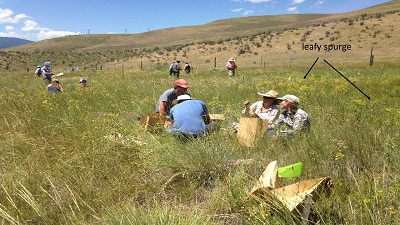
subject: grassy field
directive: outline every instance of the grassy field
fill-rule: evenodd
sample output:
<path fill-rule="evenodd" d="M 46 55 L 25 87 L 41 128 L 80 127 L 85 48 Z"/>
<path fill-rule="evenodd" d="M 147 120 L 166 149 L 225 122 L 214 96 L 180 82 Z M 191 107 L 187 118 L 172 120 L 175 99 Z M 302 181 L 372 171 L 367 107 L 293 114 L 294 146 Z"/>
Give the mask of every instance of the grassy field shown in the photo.
<path fill-rule="evenodd" d="M 0 212 L 1 224 L 290 224 L 298 221 L 277 202 L 263 200 L 247 194 L 270 161 L 277 160 L 280 166 L 303 162 L 303 173 L 300 177 L 283 179 L 283 185 L 303 180 L 328 176 L 333 178 L 333 191 L 330 197 L 322 197 L 313 207 L 312 222 L 320 224 L 399 224 L 400 158 L 398 153 L 400 141 L 400 68 L 383 64 L 368 68 L 352 66 L 337 69 L 367 95 L 370 100 L 332 69 L 320 63 L 303 79 L 309 68 L 242 69 L 236 77 L 228 77 L 226 71 L 205 71 L 192 75 L 181 75 L 192 85 L 191 92 L 195 98 L 203 100 L 208 106 L 210 113 L 222 113 L 226 118 L 219 131 L 205 138 L 184 144 L 167 134 L 143 132 L 136 115 L 151 113 L 160 94 L 172 85 L 174 79 L 165 71 L 153 70 L 125 73 L 119 71 L 71 73 L 60 78 L 65 90 L 63 94 L 47 94 L 42 80 L 29 73 L 6 74 L 0 77 L 0 120 L 0 194 Z M 288 93 L 299 96 L 302 108 L 310 114 L 313 126 L 309 133 L 284 141 L 261 140 L 254 148 L 241 147 L 231 129 L 232 122 L 239 120 L 243 101 L 248 100 L 252 102 L 260 99 L 256 92 L 271 89 L 278 90 L 281 96 Z M 77 82 L 81 76 L 87 77 L 91 85 L 89 89 L 81 89 Z M 252 163 L 231 167 L 228 162 L 239 159 L 253 159 Z"/>

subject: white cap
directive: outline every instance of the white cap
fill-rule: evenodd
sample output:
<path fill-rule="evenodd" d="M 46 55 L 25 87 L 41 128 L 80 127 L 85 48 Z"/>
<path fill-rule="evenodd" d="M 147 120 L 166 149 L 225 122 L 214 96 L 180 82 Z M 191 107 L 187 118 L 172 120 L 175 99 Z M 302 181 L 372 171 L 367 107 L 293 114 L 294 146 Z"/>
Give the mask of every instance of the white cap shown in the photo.
<path fill-rule="evenodd" d="M 297 104 L 301 103 L 300 102 L 299 98 L 297 96 L 289 94 L 287 94 L 280 98 L 276 98 L 279 100 L 287 100 L 292 103 Z"/>

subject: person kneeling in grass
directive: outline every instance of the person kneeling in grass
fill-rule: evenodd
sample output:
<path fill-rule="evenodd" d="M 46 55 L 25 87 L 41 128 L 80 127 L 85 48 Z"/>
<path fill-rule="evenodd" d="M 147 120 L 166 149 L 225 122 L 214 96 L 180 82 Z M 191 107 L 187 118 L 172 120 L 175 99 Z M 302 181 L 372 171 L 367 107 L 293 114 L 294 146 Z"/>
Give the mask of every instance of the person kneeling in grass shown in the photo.
<path fill-rule="evenodd" d="M 197 138 L 206 134 L 211 130 L 211 125 L 207 107 L 203 101 L 191 98 L 192 97 L 186 94 L 182 95 L 179 95 L 175 101 L 176 105 L 173 106 L 167 119 L 174 122 L 170 130 L 172 134 L 178 137 L 182 137 L 185 139 Z"/>
<path fill-rule="evenodd" d="M 274 137 L 284 136 L 286 137 L 290 137 L 296 132 L 309 130 L 311 124 L 309 115 L 303 110 L 298 108 L 300 101 L 298 97 L 293 95 L 288 94 L 280 98 L 276 99 L 282 102 L 279 103 L 280 108 L 285 110 L 279 115 L 277 120 L 275 121 L 274 126 L 269 127 L 279 131 L 279 133 L 274 135 Z"/>
<path fill-rule="evenodd" d="M 58 79 L 54 79 L 54 77 L 51 82 L 51 83 L 46 86 L 46 91 L 50 93 L 61 93 L 63 92 L 63 88 L 60 83 Z"/>
<path fill-rule="evenodd" d="M 84 88 L 89 87 L 90 86 L 86 79 L 87 78 L 81 78 L 79 81 L 80 86 Z"/>

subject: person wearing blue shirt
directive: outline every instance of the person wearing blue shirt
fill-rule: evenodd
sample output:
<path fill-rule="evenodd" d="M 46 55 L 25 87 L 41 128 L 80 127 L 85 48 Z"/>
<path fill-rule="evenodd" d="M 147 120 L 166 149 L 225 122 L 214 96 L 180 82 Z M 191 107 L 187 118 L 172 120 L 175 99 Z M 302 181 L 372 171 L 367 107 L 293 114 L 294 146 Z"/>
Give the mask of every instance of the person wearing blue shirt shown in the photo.
<path fill-rule="evenodd" d="M 42 70 L 42 71 L 41 75 L 42 73 L 43 81 L 47 84 L 51 84 L 52 78 L 52 77 L 56 74 L 51 71 L 51 66 L 50 62 L 45 62 L 44 65 L 41 70 Z"/>
<path fill-rule="evenodd" d="M 63 88 L 60 83 L 58 79 L 52 79 L 51 83 L 46 86 L 46 91 L 50 93 L 63 93 Z"/>
<path fill-rule="evenodd" d="M 205 103 L 202 100 L 192 99 L 189 95 L 186 94 L 178 96 L 176 100 L 176 105 L 171 108 L 170 114 L 167 119 L 173 121 L 173 124 L 171 129 L 171 133 L 177 136 L 183 137 L 188 139 L 191 138 L 196 138 L 204 135 L 208 133 L 208 129 L 207 125 L 210 124 L 210 119 L 207 107 Z"/>

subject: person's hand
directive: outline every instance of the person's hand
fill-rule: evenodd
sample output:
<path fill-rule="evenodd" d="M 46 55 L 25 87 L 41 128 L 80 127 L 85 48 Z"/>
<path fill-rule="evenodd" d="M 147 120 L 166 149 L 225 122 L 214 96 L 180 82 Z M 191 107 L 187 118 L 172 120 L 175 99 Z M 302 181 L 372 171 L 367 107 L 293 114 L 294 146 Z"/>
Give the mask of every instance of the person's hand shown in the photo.
<path fill-rule="evenodd" d="M 279 139 L 278 135 L 274 134 L 276 135 L 274 135 L 270 138 L 274 141 L 278 141 Z"/>

